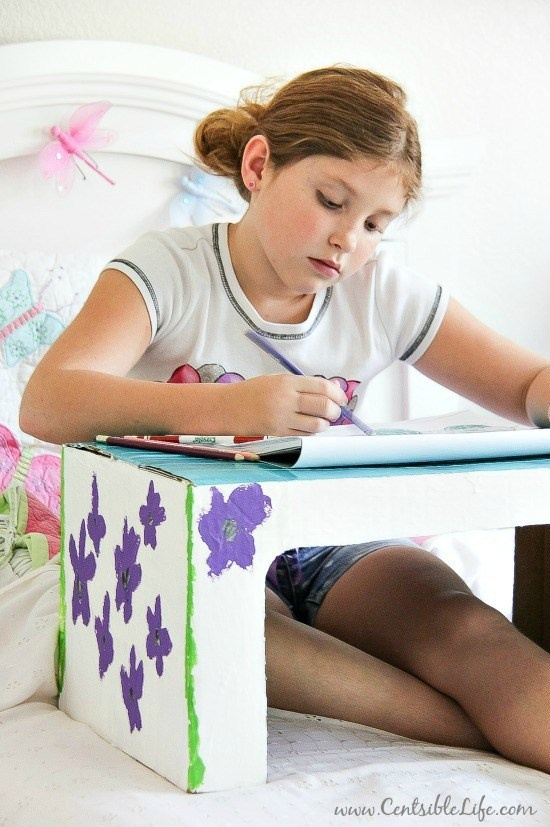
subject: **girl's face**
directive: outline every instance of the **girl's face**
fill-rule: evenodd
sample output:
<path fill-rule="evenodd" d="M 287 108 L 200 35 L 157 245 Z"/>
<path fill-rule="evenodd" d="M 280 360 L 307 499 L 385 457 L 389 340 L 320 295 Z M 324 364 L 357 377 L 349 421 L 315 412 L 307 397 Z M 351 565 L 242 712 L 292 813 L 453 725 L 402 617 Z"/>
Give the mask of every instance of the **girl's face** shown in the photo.
<path fill-rule="evenodd" d="M 253 196 L 250 210 L 259 244 L 271 270 L 272 286 L 280 295 L 311 294 L 352 276 L 371 258 L 390 221 L 402 212 L 407 199 L 400 177 L 387 166 L 367 158 L 356 161 L 349 161 L 316 154 L 285 167 L 275 174 L 270 166 L 262 172 L 257 192 Z"/>

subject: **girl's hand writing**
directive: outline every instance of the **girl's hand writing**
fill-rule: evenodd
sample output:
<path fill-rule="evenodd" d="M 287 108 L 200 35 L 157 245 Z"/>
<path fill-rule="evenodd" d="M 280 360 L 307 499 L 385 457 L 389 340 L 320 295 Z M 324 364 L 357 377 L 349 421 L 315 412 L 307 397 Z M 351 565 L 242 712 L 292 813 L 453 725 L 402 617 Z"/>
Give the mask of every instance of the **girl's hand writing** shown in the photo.
<path fill-rule="evenodd" d="M 347 405 L 347 398 L 344 392 L 336 383 L 320 377 L 298 376 L 283 374 L 261 376 L 226 387 L 230 392 L 228 401 L 235 434 L 304 435 L 314 434 L 324 430 L 341 415 L 340 405 Z"/>

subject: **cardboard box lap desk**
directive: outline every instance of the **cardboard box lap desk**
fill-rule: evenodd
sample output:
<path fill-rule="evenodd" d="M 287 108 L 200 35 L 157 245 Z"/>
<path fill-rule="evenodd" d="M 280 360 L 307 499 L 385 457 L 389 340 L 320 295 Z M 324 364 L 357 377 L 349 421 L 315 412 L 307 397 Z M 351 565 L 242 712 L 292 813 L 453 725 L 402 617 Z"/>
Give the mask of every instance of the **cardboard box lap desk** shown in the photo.
<path fill-rule="evenodd" d="M 264 581 L 269 564 L 283 549 L 299 546 L 356 543 L 368 539 L 519 526 L 516 532 L 516 569 L 514 621 L 526 633 L 548 648 L 550 607 L 543 602 L 549 588 L 550 458 L 376 467 L 283 469 L 265 463 L 231 462 L 86 443 L 63 446 L 63 519 L 62 610 L 60 640 L 60 707 L 72 717 L 85 722 L 106 739 L 185 790 L 200 792 L 265 782 L 267 763 L 264 615 Z"/>

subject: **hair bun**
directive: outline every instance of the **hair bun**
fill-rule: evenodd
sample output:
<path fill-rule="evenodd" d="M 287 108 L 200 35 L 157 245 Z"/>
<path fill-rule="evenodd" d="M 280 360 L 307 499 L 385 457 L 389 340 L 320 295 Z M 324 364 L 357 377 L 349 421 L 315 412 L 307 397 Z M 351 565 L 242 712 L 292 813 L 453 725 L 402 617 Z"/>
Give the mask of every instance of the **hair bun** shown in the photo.
<path fill-rule="evenodd" d="M 264 104 L 249 100 L 244 100 L 239 106 L 238 111 L 246 114 L 247 118 L 251 120 L 257 127 L 260 124 L 266 108 Z"/>
<path fill-rule="evenodd" d="M 232 178 L 242 197 L 249 200 L 249 193 L 242 181 L 240 170 L 243 150 L 251 137 L 259 131 L 259 123 L 265 111 L 265 106 L 258 102 L 243 99 L 237 107 L 217 110 L 206 117 L 198 126 L 194 135 L 194 147 L 199 166 L 203 166 L 205 170 L 211 173 Z"/>

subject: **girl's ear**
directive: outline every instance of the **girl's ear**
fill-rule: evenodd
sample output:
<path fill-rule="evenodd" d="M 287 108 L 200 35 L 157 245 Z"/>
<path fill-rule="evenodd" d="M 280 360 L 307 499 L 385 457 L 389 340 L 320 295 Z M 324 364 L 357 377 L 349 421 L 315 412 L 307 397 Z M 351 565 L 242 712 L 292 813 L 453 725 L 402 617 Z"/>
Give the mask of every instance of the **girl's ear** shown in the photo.
<path fill-rule="evenodd" d="M 268 169 L 269 155 L 269 145 L 264 135 L 254 135 L 248 142 L 243 152 L 243 156 L 241 166 L 241 173 L 245 186 L 251 190 L 257 191 L 265 178 Z"/>

